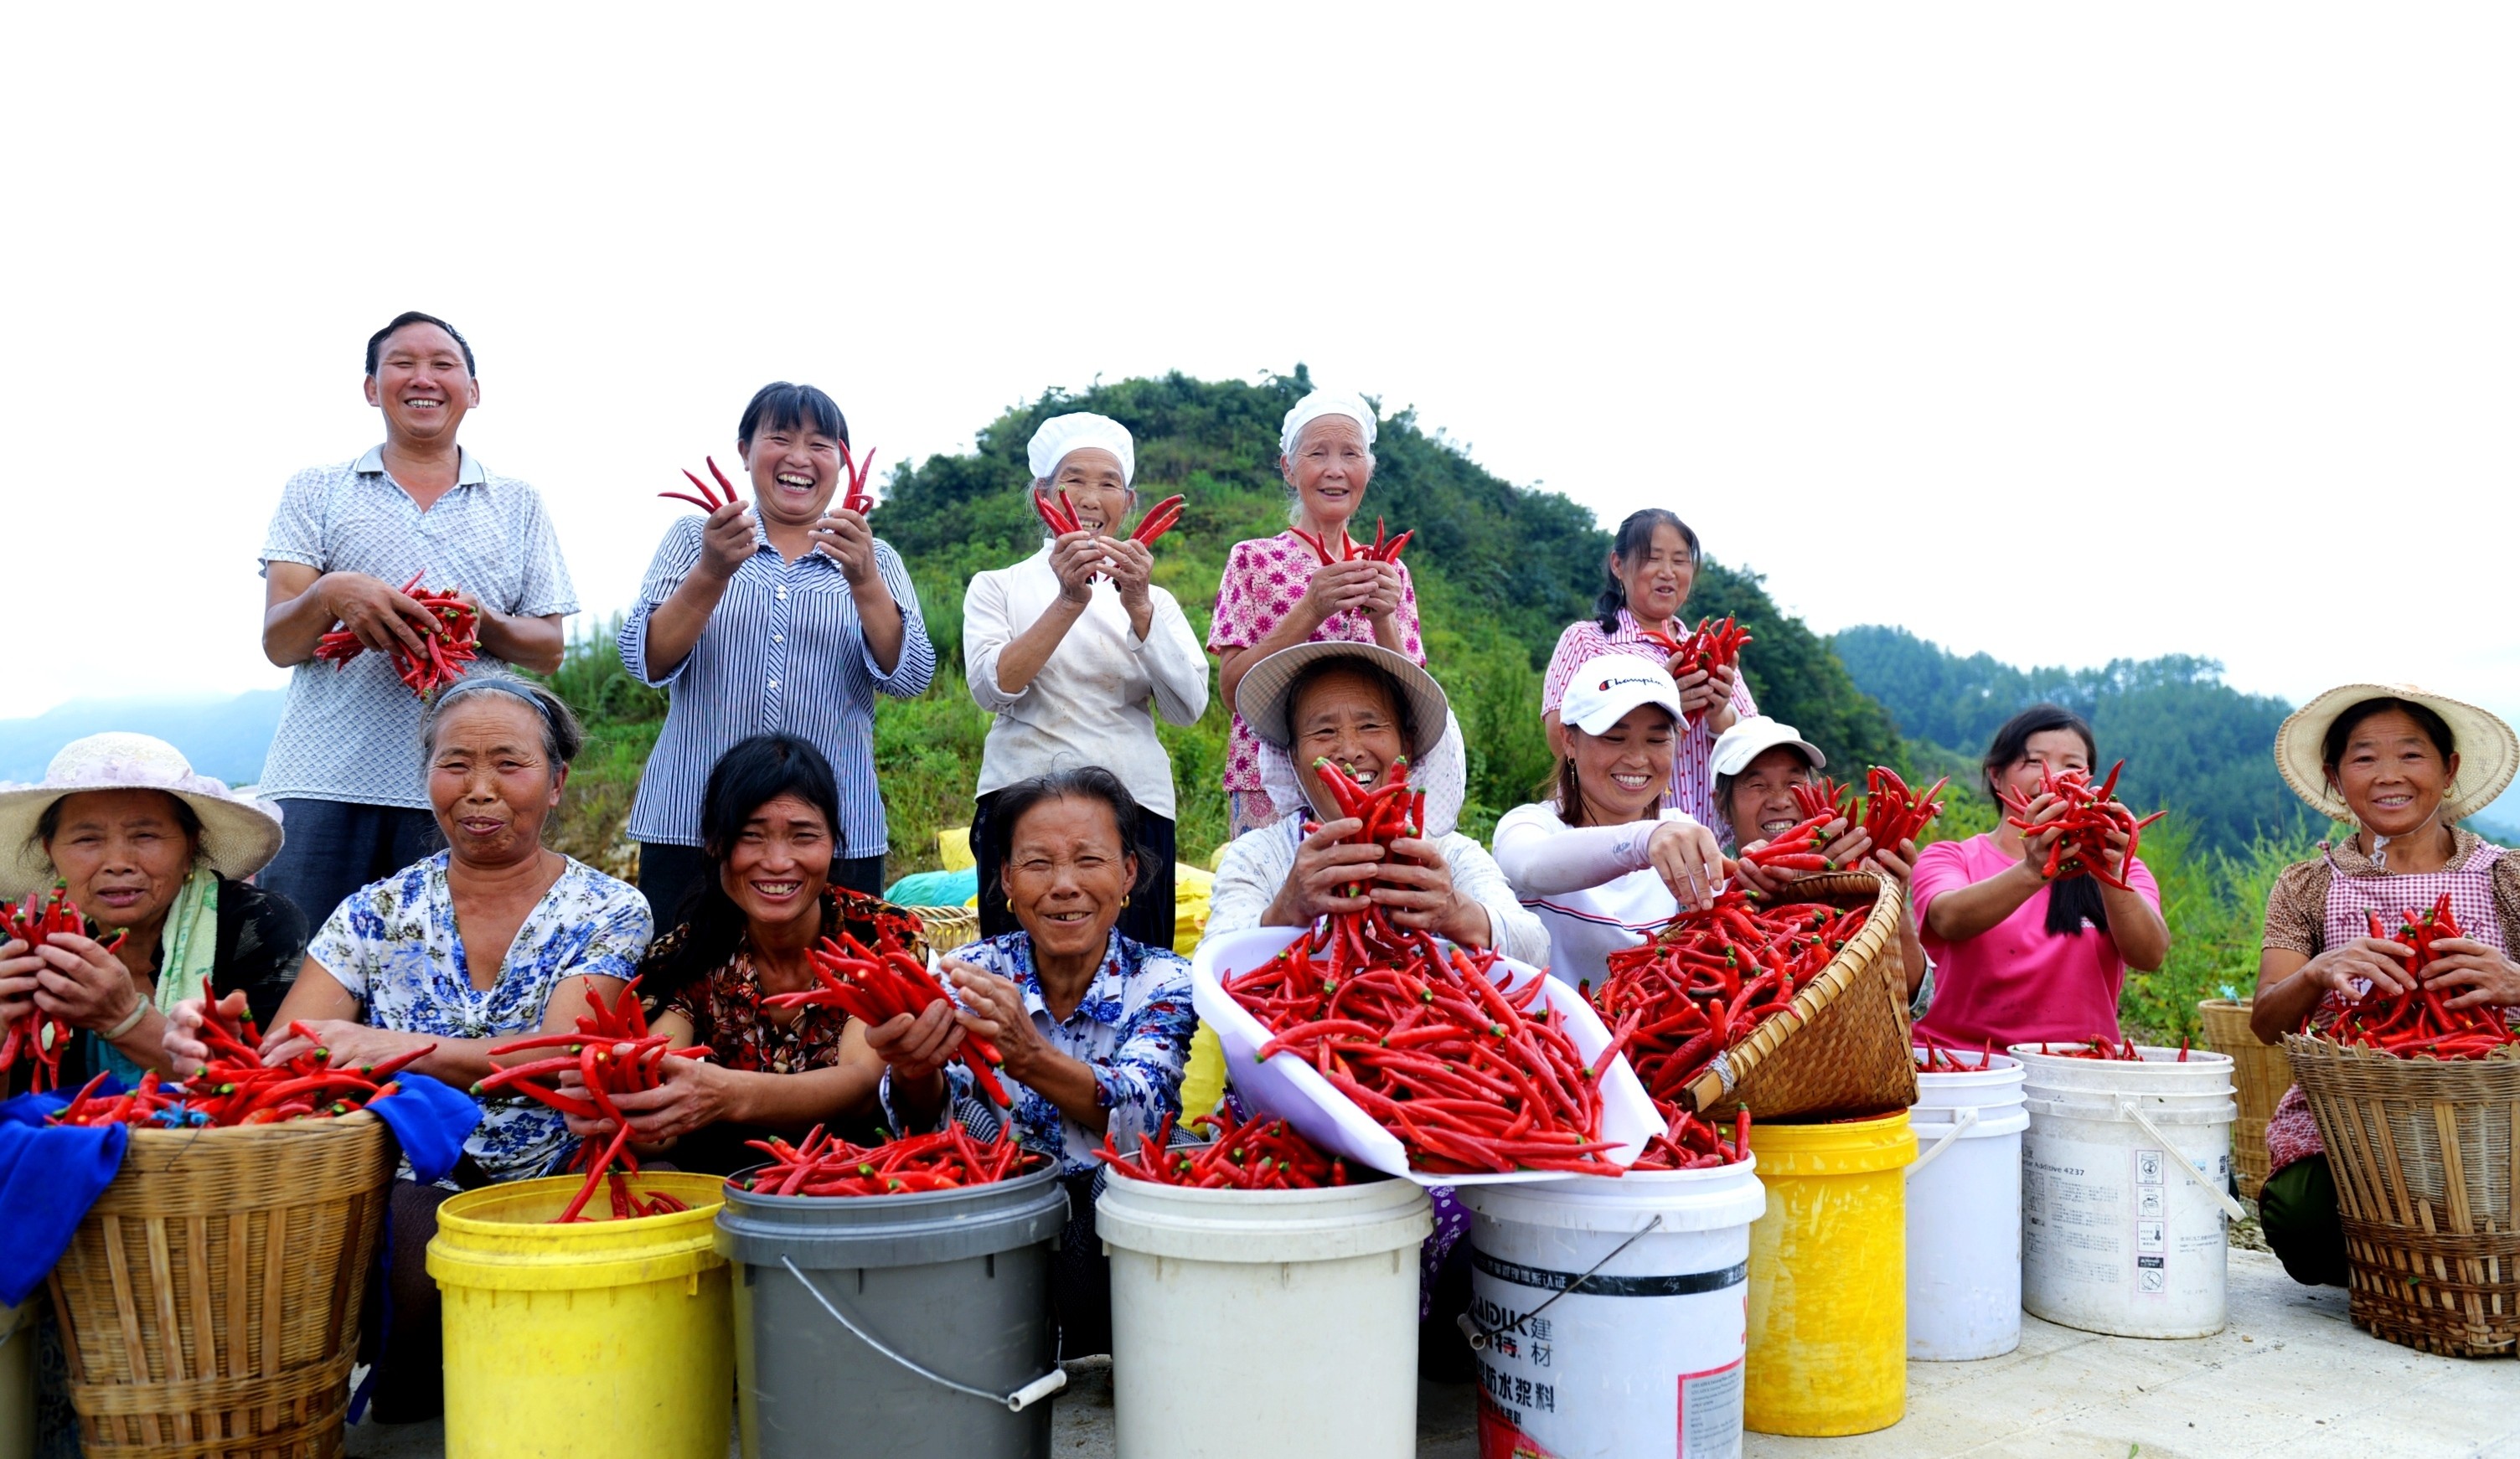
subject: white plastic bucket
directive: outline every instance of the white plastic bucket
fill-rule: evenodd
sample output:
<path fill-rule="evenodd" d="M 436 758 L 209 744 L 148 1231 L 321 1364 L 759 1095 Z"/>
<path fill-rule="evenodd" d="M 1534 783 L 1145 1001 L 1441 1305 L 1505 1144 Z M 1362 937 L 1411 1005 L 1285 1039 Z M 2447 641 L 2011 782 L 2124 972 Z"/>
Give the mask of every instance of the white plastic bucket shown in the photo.
<path fill-rule="evenodd" d="M 2230 1195 L 2230 1127 L 2237 1117 L 2228 1056 L 2198 1050 L 2182 1063 L 2177 1049 L 2142 1046 L 2140 1061 L 2081 1059 L 2048 1053 L 2045 1044 L 2019 1044 L 2008 1051 L 2028 1068 L 2024 1096 L 2031 1120 L 2022 1146 L 2023 1306 L 2036 1316 L 2083 1330 L 2117 1336 L 2171 1339 L 2212 1336 L 2227 1324 L 2228 1219 L 2242 1213 Z"/>
<path fill-rule="evenodd" d="M 17 1307 L 0 1305 L 0 1459 L 26 1459 L 33 1453 L 35 1409 L 33 1354 L 42 1297 L 38 1293 Z"/>
<path fill-rule="evenodd" d="M 1951 1056 L 1971 1068 L 1963 1073 L 1918 1072 L 1919 1098 L 1910 1113 L 1920 1152 L 1906 1172 L 1908 1357 L 1914 1360 L 1955 1361 L 1981 1359 L 2012 1351 L 2020 1340 L 2022 1139 L 2030 1118 L 2023 1104 L 2024 1068 L 2012 1057 L 1966 1052 Z"/>
<path fill-rule="evenodd" d="M 1429 1199 L 1414 1182 L 1384 1178 L 1319 1190 L 1256 1192 L 1185 1188 L 1141 1181 L 1113 1171 L 1097 1202 L 1097 1227 L 1110 1259 L 1115 1441 L 1117 1459 L 1273 1459 L 1303 1454 L 1410 1459 L 1417 1445 L 1418 1247 L 1433 1228 Z M 1229 1368 L 1246 1401 L 1221 1408 L 1216 1377 Z"/>
<path fill-rule="evenodd" d="M 1657 1172 L 1462 1189 L 1459 1197 L 1474 1214 L 1471 1323 L 1480 1335 L 1480 1451 L 1485 1454 L 1543 1453 L 1568 1459 L 1732 1459 L 1740 1453 L 1750 1230 L 1768 1202 L 1752 1162 L 1698 1171 Z"/>

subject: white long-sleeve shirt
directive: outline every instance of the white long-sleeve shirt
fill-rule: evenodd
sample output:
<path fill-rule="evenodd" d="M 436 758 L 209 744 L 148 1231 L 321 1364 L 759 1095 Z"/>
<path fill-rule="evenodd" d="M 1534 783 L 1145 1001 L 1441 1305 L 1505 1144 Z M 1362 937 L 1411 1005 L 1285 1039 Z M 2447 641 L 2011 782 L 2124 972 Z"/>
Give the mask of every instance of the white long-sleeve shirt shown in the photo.
<path fill-rule="evenodd" d="M 1291 874 L 1303 836 L 1301 815 L 1291 815 L 1273 825 L 1246 833 L 1233 841 L 1219 862 L 1204 937 L 1259 927 L 1266 910 Z M 1551 938 L 1541 919 L 1522 906 L 1487 852 L 1470 837 L 1447 831 L 1432 837 L 1446 859 L 1456 892 L 1479 904 L 1489 913 L 1491 948 L 1506 956 L 1534 965 L 1547 964 Z"/>
<path fill-rule="evenodd" d="M 1149 586 L 1151 615 L 1146 639 L 1137 638 L 1115 587 L 1107 580 L 1094 585 L 1090 603 L 1021 692 L 1009 694 L 1000 687 L 997 665 L 1007 646 L 1046 613 L 1061 590 L 1045 545 L 1032 557 L 1009 567 L 976 574 L 967 589 L 964 616 L 966 673 L 972 698 L 995 718 L 984 744 L 977 793 L 985 795 L 1031 776 L 1096 764 L 1113 772 L 1148 813 L 1174 818 L 1177 802 L 1170 759 L 1154 732 L 1153 712 L 1176 725 L 1193 724 L 1205 713 L 1209 695 L 1208 662 L 1178 602 L 1164 588 Z"/>
<path fill-rule="evenodd" d="M 1553 805 L 1543 801 L 1516 808 L 1497 823 L 1494 860 L 1521 905 L 1549 930 L 1551 969 L 1569 985 L 1588 980 L 1598 985 L 1604 976 L 1609 952 L 1643 941 L 1677 912 L 1678 903 L 1650 862 L 1648 842 L 1663 821 L 1694 822 L 1681 810 L 1665 809 L 1660 819 L 1614 825 L 1568 827 Z"/>

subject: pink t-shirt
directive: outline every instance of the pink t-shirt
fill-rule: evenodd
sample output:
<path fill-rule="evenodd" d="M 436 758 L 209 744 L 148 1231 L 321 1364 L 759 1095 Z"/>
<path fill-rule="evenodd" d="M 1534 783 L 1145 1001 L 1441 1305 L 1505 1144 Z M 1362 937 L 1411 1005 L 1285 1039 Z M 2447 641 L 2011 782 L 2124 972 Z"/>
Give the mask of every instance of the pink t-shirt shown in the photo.
<path fill-rule="evenodd" d="M 1977 1048 L 1990 1039 L 1999 1053 L 2009 1043 L 2035 1041 L 2080 1042 L 2097 1037 L 2118 1038 L 2117 1002 L 2127 969 L 2109 936 L 2088 926 L 2074 936 L 2055 936 L 2045 929 L 2051 889 L 2043 888 L 1995 928 L 1961 943 L 1946 943 L 1924 929 L 1932 901 L 1942 893 L 1982 882 L 2017 864 L 1987 833 L 1959 841 L 1937 842 L 1920 849 L 1912 876 L 1912 895 L 1924 948 L 1935 965 L 1932 1006 L 1914 1028 L 1917 1036 L 1954 1048 Z M 2127 881 L 2158 910 L 2161 896 L 2152 874 L 2138 857 L 2129 863 Z"/>
<path fill-rule="evenodd" d="M 1222 576 L 1207 644 L 1211 652 L 1249 647 L 1274 631 L 1303 596 L 1313 574 L 1322 564 L 1311 547 L 1294 537 L 1291 529 L 1275 537 L 1241 541 L 1232 548 Z M 1259 741 L 1238 711 L 1231 722 L 1223 788 L 1229 791 L 1254 792 L 1262 788 Z M 1422 667 L 1424 660 L 1414 584 L 1405 561 L 1397 564 L 1403 580 L 1401 602 L 1393 617 L 1400 636 L 1400 651 Z M 1352 610 L 1331 614 L 1312 636 L 1312 641 L 1374 642 L 1372 623 L 1364 612 Z"/>

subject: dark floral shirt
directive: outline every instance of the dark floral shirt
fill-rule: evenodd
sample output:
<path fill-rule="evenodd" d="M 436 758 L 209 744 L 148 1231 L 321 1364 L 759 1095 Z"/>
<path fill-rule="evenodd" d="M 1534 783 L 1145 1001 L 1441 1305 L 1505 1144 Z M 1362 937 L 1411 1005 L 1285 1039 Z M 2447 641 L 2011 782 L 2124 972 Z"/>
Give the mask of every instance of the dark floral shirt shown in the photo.
<path fill-rule="evenodd" d="M 728 962 L 648 1003 L 650 1016 L 678 1013 L 693 1025 L 695 1044 L 707 1046 L 721 1067 L 746 1072 L 789 1074 L 837 1065 L 847 1015 L 834 1007 L 808 1004 L 784 1024 L 762 1006 L 763 991 L 747 946 L 740 946 Z M 923 961 L 928 951 L 916 917 L 880 900 L 835 886 L 825 894 L 822 918 L 827 932 L 844 927 L 851 935 L 872 945 L 881 933 L 890 934 Z M 652 948 L 642 974 L 661 968 L 678 956 L 690 931 L 688 925 L 675 929 Z"/>

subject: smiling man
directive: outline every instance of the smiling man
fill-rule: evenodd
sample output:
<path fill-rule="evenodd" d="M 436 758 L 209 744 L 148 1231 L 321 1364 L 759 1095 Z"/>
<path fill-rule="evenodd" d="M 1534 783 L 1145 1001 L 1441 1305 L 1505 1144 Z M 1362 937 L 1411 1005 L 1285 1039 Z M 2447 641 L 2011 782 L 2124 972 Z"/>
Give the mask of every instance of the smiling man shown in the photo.
<path fill-rule="evenodd" d="M 549 673 L 562 656 L 562 618 L 577 609 L 571 582 L 542 500 L 528 483 L 493 473 L 457 442 L 462 421 L 480 399 L 472 348 L 452 325 L 428 315 L 406 311 L 368 338 L 364 396 L 384 418 L 385 440 L 357 460 L 300 471 L 288 482 L 260 556 L 267 587 L 261 642 L 271 663 L 295 670 L 258 791 L 284 809 L 287 840 L 261 879 L 319 922 L 349 893 L 419 860 L 440 842 L 425 789 L 418 735 L 425 705 L 397 677 L 389 656 L 396 645 L 418 652 L 435 620 L 398 586 L 420 574 L 425 587 L 461 592 L 478 611 L 480 670 L 494 660 Z M 370 650 L 341 665 L 313 658 L 319 639 L 338 625 Z"/>

